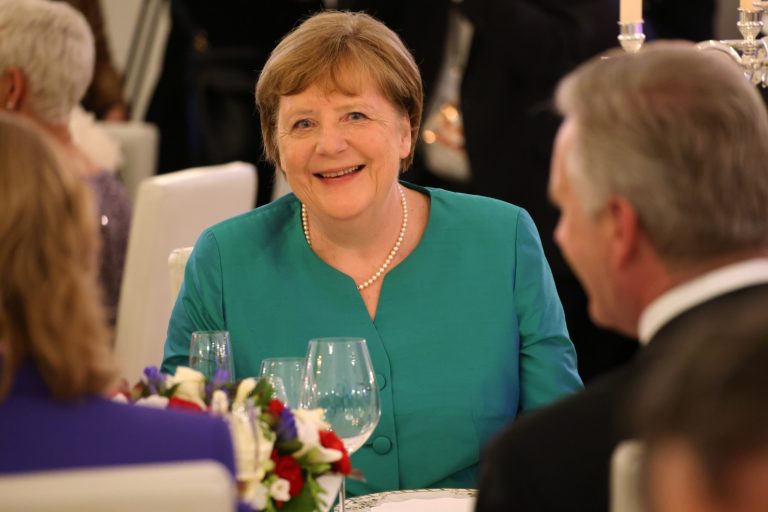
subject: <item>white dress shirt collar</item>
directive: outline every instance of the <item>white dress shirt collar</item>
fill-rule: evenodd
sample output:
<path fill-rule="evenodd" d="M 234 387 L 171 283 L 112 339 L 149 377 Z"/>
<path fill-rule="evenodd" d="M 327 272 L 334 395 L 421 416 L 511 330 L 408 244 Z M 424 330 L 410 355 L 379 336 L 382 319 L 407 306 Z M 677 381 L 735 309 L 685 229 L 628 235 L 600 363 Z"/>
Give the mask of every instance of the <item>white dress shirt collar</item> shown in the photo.
<path fill-rule="evenodd" d="M 738 289 L 757 284 L 768 283 L 768 258 L 756 258 L 728 265 L 709 272 L 675 287 L 662 294 L 644 309 L 639 319 L 638 332 L 639 341 L 643 344 L 647 344 L 664 325 L 677 316 L 687 310 L 710 299 Z"/>

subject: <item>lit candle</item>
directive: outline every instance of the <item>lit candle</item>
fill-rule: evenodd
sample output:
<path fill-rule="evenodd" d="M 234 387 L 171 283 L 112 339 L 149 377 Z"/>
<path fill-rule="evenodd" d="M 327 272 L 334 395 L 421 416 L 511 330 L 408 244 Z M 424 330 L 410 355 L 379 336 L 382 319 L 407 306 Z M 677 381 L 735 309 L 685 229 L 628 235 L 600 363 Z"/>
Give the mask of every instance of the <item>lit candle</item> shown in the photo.
<path fill-rule="evenodd" d="M 740 0 L 740 9 L 747 11 L 756 11 L 759 9 L 753 5 L 753 4 L 755 0 Z"/>
<path fill-rule="evenodd" d="M 639 22 L 643 19 L 642 14 L 642 0 L 621 0 L 620 7 L 620 23 L 630 23 Z M 742 5 L 746 2 L 750 2 L 754 0 L 742 0 Z"/>

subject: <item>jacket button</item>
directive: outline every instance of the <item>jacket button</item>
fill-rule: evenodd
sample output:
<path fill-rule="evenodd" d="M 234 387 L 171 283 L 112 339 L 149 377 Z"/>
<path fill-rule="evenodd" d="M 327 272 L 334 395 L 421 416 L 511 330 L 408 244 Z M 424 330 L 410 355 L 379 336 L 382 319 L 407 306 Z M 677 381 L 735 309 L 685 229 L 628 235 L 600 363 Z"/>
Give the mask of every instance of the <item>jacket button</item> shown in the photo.
<path fill-rule="evenodd" d="M 373 440 L 373 448 L 374 452 L 380 455 L 384 455 L 391 451 L 392 447 L 392 443 L 390 439 L 384 436 L 380 436 Z"/>
<path fill-rule="evenodd" d="M 380 373 L 376 373 L 375 377 L 379 388 L 381 390 L 385 388 L 386 386 L 387 381 L 385 375 L 384 375 Z"/>

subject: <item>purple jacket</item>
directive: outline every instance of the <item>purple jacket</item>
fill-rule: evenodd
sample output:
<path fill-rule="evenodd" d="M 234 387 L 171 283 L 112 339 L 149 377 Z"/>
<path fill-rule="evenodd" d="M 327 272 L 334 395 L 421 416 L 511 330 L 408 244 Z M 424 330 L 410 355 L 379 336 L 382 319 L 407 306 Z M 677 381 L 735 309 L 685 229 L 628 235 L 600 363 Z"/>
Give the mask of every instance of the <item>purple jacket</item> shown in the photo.
<path fill-rule="evenodd" d="M 208 459 L 220 462 L 234 475 L 235 469 L 233 448 L 227 425 L 220 419 L 188 412 L 158 410 L 115 403 L 99 397 L 89 397 L 73 403 L 62 402 L 52 399 L 45 384 L 32 364 L 24 364 L 20 369 L 9 396 L 0 403 L 0 474 L 63 468 L 71 468 Z"/>

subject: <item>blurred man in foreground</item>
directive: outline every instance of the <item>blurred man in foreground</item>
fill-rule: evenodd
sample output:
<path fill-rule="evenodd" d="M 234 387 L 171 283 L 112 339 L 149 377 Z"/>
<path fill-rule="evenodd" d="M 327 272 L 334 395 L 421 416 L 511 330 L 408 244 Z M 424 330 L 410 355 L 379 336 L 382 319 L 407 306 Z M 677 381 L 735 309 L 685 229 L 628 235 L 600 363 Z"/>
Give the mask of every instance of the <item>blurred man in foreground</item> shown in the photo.
<path fill-rule="evenodd" d="M 736 65 L 719 54 L 699 51 L 687 43 L 651 43 L 635 56 L 614 51 L 608 59 L 594 58 L 564 79 L 557 91 L 557 106 L 566 117 L 556 140 L 550 180 L 550 195 L 562 214 L 554 237 L 590 297 L 590 316 L 598 323 L 636 337 L 647 346 L 633 362 L 595 382 L 583 392 L 515 423 L 487 448 L 476 510 L 599 511 L 608 509 L 609 460 L 616 445 L 634 434 L 620 422 L 631 384 L 703 322 L 729 323 L 733 309 L 747 316 L 763 316 L 768 306 L 768 135 L 768 116 L 759 96 Z"/>
<path fill-rule="evenodd" d="M 688 337 L 685 342 L 676 344 L 678 349 L 659 364 L 638 385 L 638 399 L 633 414 L 646 454 L 645 479 L 648 497 L 646 510 L 657 512 L 762 512 L 768 509 L 768 408 L 766 404 L 768 387 L 768 315 L 762 317 L 734 308 L 729 322 L 719 322 L 714 318 Z"/>

